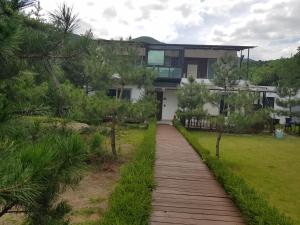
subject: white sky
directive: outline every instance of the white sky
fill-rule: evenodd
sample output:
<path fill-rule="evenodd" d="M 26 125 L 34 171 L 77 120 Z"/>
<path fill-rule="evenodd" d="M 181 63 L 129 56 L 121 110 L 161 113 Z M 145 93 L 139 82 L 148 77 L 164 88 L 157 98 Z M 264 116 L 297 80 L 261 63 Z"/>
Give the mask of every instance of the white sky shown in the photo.
<path fill-rule="evenodd" d="M 244 45 L 254 45 L 259 47 L 251 51 L 251 58 L 256 59 L 273 59 L 283 57 L 287 57 L 295 53 L 298 46 L 300 46 L 300 0 L 64 0 L 41 0 L 41 5 L 44 10 L 45 17 L 47 17 L 47 12 L 52 11 L 64 2 L 73 7 L 75 12 L 79 13 L 80 27 L 77 32 L 82 33 L 91 28 L 96 37 L 108 39 L 133 36 L 133 38 L 141 36 L 150 36 L 160 41 L 168 43 L 197 44 L 221 44 Z"/>

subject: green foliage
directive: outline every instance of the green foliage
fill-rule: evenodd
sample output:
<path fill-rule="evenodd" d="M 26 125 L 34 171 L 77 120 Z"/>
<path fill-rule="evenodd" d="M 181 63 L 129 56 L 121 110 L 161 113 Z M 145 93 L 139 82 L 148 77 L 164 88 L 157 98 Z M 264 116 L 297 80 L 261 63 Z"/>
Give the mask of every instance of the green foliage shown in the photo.
<path fill-rule="evenodd" d="M 0 181 L 0 204 L 5 208 L 11 209 L 14 206 L 23 208 L 26 212 L 27 220 L 28 224 L 65 224 L 64 215 L 69 211 L 69 207 L 63 202 L 58 202 L 57 199 L 60 192 L 64 190 L 67 186 L 76 184 L 79 182 L 86 157 L 86 153 L 83 142 L 80 137 L 76 135 L 66 136 L 60 134 L 58 135 L 52 135 L 43 137 L 40 142 L 34 145 L 24 143 L 15 145 L 8 143 L 1 150 L 1 159 L 0 172 L 1 176 Z"/>
<path fill-rule="evenodd" d="M 155 113 L 156 105 L 153 96 L 143 96 L 145 97 L 139 99 L 138 101 L 133 103 L 129 103 L 127 106 L 125 118 L 125 122 L 129 122 L 142 123 L 149 120 L 154 117 Z"/>
<path fill-rule="evenodd" d="M 217 86 L 224 88 L 225 90 L 234 86 L 237 85 L 237 84 L 241 77 L 240 70 L 238 66 L 237 58 L 232 56 L 224 56 L 226 57 L 219 58 L 215 64 L 214 67 L 214 74 L 213 83 Z"/>
<path fill-rule="evenodd" d="M 278 88 L 277 89 L 279 96 L 284 98 L 278 99 L 276 101 L 277 105 L 289 109 L 287 110 L 278 110 L 278 113 L 287 116 L 291 117 L 296 116 L 300 117 L 300 114 L 292 112 L 292 108 L 299 105 L 300 104 L 300 100 L 297 96 L 298 92 L 300 89 L 300 61 L 299 63 L 297 59 L 298 58 L 295 57 L 288 59 L 282 59 L 282 64 L 278 71 L 280 77 L 279 82 Z"/>
<path fill-rule="evenodd" d="M 278 85 L 279 75 L 277 72 L 278 65 L 282 64 L 280 59 L 277 60 L 264 61 L 252 62 L 250 63 L 249 68 L 250 79 L 254 84 L 259 85 L 272 86 L 276 86 Z"/>
<path fill-rule="evenodd" d="M 154 186 L 154 175 L 155 147 L 155 135 L 156 131 L 154 123 L 151 123 L 147 131 L 143 141 L 138 148 L 134 156 L 133 162 L 130 163 L 121 169 L 121 180 L 113 193 L 109 201 L 109 208 L 101 222 L 102 225 L 115 225 L 119 224 L 128 225 L 144 225 L 148 224 L 149 220 L 151 204 L 151 197 Z"/>
<path fill-rule="evenodd" d="M 102 148 L 102 144 L 104 140 L 104 138 L 101 134 L 97 133 L 95 133 L 92 138 L 90 146 L 92 148 L 90 149 L 94 151 L 100 148 Z"/>
<path fill-rule="evenodd" d="M 185 122 L 186 119 L 190 120 L 192 117 L 199 119 L 204 117 L 208 114 L 207 113 L 203 108 L 204 104 L 208 102 L 209 102 L 209 92 L 207 88 L 202 84 L 197 83 L 192 77 L 188 77 L 188 83 L 180 87 L 177 92 L 179 109 L 176 114 L 180 119 L 181 121 Z"/>
<path fill-rule="evenodd" d="M 254 104 L 255 100 L 259 99 L 259 95 L 251 92 L 248 89 L 240 90 L 239 82 L 241 77 L 239 69 L 235 58 L 231 57 L 226 57 L 218 60 L 218 61 L 214 68 L 216 72 L 214 75 L 213 83 L 222 90 L 212 93 L 212 101 L 219 109 L 220 114 L 218 115 L 216 120 L 218 135 L 216 142 L 216 155 L 219 159 L 220 145 L 222 134 L 227 131 L 242 132 L 247 132 L 251 128 L 256 127 L 256 132 L 258 127 L 262 127 L 261 131 L 264 127 L 264 123 L 260 124 L 260 123 L 268 120 L 264 120 L 269 116 L 267 110 L 261 109 L 255 109 Z"/>
<path fill-rule="evenodd" d="M 69 83 L 71 82 L 66 81 L 66 82 L 60 85 L 58 89 L 55 86 L 52 82 L 49 85 L 49 86 L 46 97 L 46 103 L 50 106 L 52 110 L 54 115 L 59 116 L 70 118 L 76 120 L 82 120 L 84 117 L 84 112 L 83 110 L 88 98 L 82 89 L 76 88 L 71 84 Z"/>
<path fill-rule="evenodd" d="M 101 165 L 101 164 L 109 159 L 111 159 L 111 157 L 108 152 L 107 152 L 103 143 L 106 137 L 100 134 L 101 133 L 95 132 L 90 141 L 90 146 L 88 154 L 88 158 L 89 162 L 93 162 L 97 164 L 97 165 Z"/>
<path fill-rule="evenodd" d="M 10 118 L 9 111 L 9 104 L 6 97 L 2 94 L 0 94 L 0 123 L 4 122 L 4 121 L 8 120 L 9 116 Z"/>
<path fill-rule="evenodd" d="M 12 114 L 40 113 L 41 114 L 45 113 L 48 111 L 46 103 L 46 94 L 48 90 L 48 83 L 44 82 L 38 85 L 35 80 L 35 74 L 30 72 L 25 72 L 25 71 L 11 79 L 2 80 L 0 84 L 0 92 L 4 96 L 9 103 L 9 113 Z"/>
<path fill-rule="evenodd" d="M 275 225 L 279 224 L 284 225 L 294 225 L 293 221 L 285 216 L 281 213 L 275 208 L 269 205 L 269 203 L 255 190 L 251 187 L 240 177 L 232 173 L 225 165 L 222 161 L 218 160 L 210 155 L 210 153 L 201 146 L 195 136 L 191 135 L 186 129 L 180 126 L 178 122 L 175 122 L 175 126 L 193 147 L 197 153 L 201 156 L 203 160 L 208 166 L 212 171 L 220 183 L 222 184 L 226 191 L 231 197 L 234 201 L 237 206 L 239 207 L 247 222 L 247 224 L 254 225 Z"/>

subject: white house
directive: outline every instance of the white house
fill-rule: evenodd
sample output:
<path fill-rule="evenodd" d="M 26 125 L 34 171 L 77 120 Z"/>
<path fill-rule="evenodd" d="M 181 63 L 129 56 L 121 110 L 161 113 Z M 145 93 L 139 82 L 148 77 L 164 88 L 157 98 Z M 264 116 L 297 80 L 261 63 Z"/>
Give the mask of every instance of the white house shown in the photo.
<path fill-rule="evenodd" d="M 139 42 L 139 53 L 146 66 L 157 71 L 158 76 L 154 83 L 157 99 L 159 103 L 157 117 L 158 120 L 172 120 L 178 108 L 178 105 L 176 91 L 181 84 L 187 82 L 187 77 L 190 76 L 195 77 L 197 82 L 201 82 L 207 85 L 208 89 L 212 90 L 216 89 L 210 80 L 212 79 L 214 74 L 212 65 L 216 62 L 217 59 L 226 55 L 237 57 L 239 56 L 242 61 L 244 57 L 243 51 L 246 51 L 247 55 L 246 63 L 240 62 L 240 65 L 248 67 L 250 49 L 254 48 L 254 46 L 240 46 L 218 45 L 201 45 L 179 44 L 166 44 L 147 37 L 145 42 L 143 38 L 133 39 L 133 42 Z M 278 98 L 275 87 L 265 86 L 260 86 L 248 85 L 249 89 L 260 93 L 261 97 L 260 103 L 263 107 L 266 106 L 276 109 L 280 108 L 276 103 L 276 98 Z M 125 87 L 124 94 L 126 98 L 136 101 L 143 95 L 144 90 L 132 85 Z M 218 107 L 214 107 L 210 104 L 206 104 L 205 107 L 210 115 L 217 115 L 219 111 Z M 278 119 L 281 124 L 285 124 L 285 117 L 273 115 L 273 119 Z M 245 80 L 240 82 L 241 87 L 246 84 Z"/>

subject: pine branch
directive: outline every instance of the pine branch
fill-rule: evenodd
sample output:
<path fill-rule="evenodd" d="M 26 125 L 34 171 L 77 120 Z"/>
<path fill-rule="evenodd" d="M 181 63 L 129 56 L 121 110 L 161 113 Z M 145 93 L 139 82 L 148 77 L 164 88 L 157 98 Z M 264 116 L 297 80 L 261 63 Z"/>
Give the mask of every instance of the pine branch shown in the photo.
<path fill-rule="evenodd" d="M 1 217 L 7 213 L 8 213 L 9 210 L 15 206 L 16 202 L 13 202 L 7 205 L 2 209 L 0 213 L 0 217 Z"/>

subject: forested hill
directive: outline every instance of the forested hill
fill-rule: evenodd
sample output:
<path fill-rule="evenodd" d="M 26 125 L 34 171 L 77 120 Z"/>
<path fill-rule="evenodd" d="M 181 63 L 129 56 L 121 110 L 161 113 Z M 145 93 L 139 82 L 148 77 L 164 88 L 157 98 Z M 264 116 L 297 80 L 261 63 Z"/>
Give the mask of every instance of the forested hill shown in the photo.
<path fill-rule="evenodd" d="M 294 83 L 292 82 L 299 83 L 300 81 L 300 55 L 299 50 L 297 54 L 290 58 L 283 58 L 274 60 L 262 61 L 261 60 L 257 61 L 251 60 L 249 63 L 249 75 L 250 79 L 253 83 L 258 85 L 273 86 L 278 86 L 282 82 L 289 82 Z"/>

